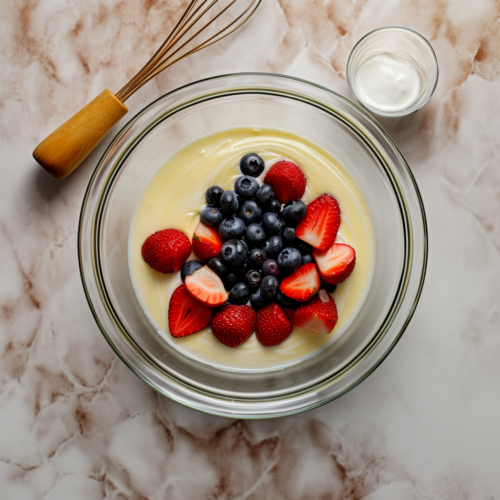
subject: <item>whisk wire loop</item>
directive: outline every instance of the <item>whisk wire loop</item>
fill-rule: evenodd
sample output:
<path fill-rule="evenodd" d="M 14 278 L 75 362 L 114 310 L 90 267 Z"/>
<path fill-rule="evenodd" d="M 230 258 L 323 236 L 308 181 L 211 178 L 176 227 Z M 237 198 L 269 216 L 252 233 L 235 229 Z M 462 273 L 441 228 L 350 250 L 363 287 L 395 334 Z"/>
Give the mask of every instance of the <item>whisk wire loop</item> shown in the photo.
<path fill-rule="evenodd" d="M 115 96 L 123 103 L 134 93 L 146 83 L 163 70 L 186 57 L 207 47 L 228 36 L 245 23 L 254 13 L 262 0 L 252 0 L 242 12 L 221 29 L 191 48 L 187 46 L 232 7 L 239 0 L 232 0 L 213 16 L 208 18 L 206 23 L 200 27 L 196 32 L 180 45 L 175 47 L 200 20 L 204 19 L 216 4 L 223 1 L 219 0 L 191 0 L 178 22 L 159 48 L 148 61 Z M 180 52 L 187 48 L 185 53 Z"/>

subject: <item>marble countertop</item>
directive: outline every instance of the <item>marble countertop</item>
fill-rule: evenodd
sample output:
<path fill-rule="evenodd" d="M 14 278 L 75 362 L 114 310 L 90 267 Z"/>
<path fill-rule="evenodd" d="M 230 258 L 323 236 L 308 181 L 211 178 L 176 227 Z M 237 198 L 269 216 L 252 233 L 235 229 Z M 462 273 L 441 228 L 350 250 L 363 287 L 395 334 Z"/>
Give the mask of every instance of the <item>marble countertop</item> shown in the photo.
<path fill-rule="evenodd" d="M 117 358 L 98 330 L 84 297 L 77 262 L 77 228 L 81 201 L 92 170 L 112 136 L 113 131 L 73 175 L 58 182 L 37 166 L 30 154 L 38 142 L 105 87 L 117 91 L 162 40 L 161 28 L 178 10 L 181 0 L 128 0 L 14 0 L 0 5 L 0 140 L 2 179 L 0 186 L 0 497 L 5 500 L 198 499 L 486 500 L 500 498 L 500 303 L 500 104 L 500 4 L 487 0 L 342 0 L 266 0 L 250 23 L 229 39 L 174 66 L 126 102 L 133 114 L 163 93 L 202 77 L 237 71 L 267 71 L 297 76 L 322 84 L 350 98 L 343 69 L 350 48 L 367 31 L 390 23 L 412 27 L 426 36 L 435 48 L 441 69 L 437 90 L 427 107 L 409 117 L 383 123 L 407 159 L 419 184 L 428 215 L 430 251 L 427 279 L 417 311 L 401 341 L 374 374 L 347 395 L 314 411 L 291 417 L 260 421 L 233 421 L 198 413 L 156 394 Z"/>

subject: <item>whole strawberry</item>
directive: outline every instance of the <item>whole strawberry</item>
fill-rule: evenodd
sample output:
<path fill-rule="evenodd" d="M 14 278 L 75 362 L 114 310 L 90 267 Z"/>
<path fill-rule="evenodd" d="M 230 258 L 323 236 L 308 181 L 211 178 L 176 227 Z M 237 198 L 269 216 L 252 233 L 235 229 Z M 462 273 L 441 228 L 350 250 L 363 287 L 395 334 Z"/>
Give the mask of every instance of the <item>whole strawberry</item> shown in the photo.
<path fill-rule="evenodd" d="M 217 312 L 212 321 L 212 330 L 216 338 L 224 344 L 230 347 L 236 347 L 240 345 L 248 339 L 254 330 L 256 315 L 255 311 L 250 306 L 244 305 L 227 305 Z"/>
<path fill-rule="evenodd" d="M 142 256 L 144 260 L 149 266 L 155 270 L 163 273 L 167 273 L 179 270 L 187 259 L 191 252 L 191 244 L 187 236 L 179 230 L 173 229 L 166 229 L 157 232 L 149 236 L 144 243 L 142 247 Z"/>
<path fill-rule="evenodd" d="M 274 191 L 274 195 L 283 205 L 290 201 L 300 199 L 304 194 L 307 180 L 305 175 L 301 168 L 293 162 L 289 161 L 279 161 L 272 166 L 265 176 L 264 182 L 272 186 Z"/>
<path fill-rule="evenodd" d="M 293 327 L 287 316 L 281 307 L 274 302 L 257 312 L 257 317 L 255 327 L 257 338 L 262 345 L 266 346 L 274 346 L 279 344 L 288 338 L 292 331 Z"/>

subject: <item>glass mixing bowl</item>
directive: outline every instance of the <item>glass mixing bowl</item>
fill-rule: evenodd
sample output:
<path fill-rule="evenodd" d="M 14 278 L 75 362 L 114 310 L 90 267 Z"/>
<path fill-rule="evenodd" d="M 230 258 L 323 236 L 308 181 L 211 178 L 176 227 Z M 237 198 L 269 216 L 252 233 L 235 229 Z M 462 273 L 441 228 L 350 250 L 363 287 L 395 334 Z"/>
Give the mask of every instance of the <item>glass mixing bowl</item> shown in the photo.
<path fill-rule="evenodd" d="M 340 396 L 364 380 L 386 357 L 403 333 L 413 314 L 422 290 L 427 260 L 427 229 L 424 208 L 415 180 L 403 157 L 388 135 L 374 119 L 343 97 L 325 88 L 303 80 L 272 74 L 246 73 L 219 76 L 190 84 L 163 96 L 138 113 L 116 136 L 101 159 L 89 183 L 82 206 L 79 230 L 79 262 L 84 289 L 96 322 L 110 345 L 131 370 L 159 392 L 186 406 L 217 415 L 241 418 L 266 418 L 293 414 L 319 406 Z M 355 320 L 341 338 L 316 356 L 282 370 L 259 373 L 237 373 L 220 370 L 185 356 L 160 337 L 148 320 L 135 295 L 129 272 L 127 255 L 129 228 L 136 204 L 151 178 L 173 153 L 194 140 L 220 130 L 251 125 L 281 129 L 306 138 L 329 152 L 347 169 L 360 188 L 370 209 L 375 236 L 375 271 L 368 295 Z"/>

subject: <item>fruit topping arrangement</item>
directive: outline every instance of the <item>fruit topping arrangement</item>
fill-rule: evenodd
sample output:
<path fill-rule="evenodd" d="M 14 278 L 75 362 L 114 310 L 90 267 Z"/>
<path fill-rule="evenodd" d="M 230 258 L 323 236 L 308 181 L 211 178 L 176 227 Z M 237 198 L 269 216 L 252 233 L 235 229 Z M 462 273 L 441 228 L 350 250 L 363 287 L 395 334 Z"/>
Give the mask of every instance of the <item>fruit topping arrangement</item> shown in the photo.
<path fill-rule="evenodd" d="M 180 272 L 182 283 L 171 296 L 168 311 L 168 322 L 171 335 L 178 338 L 198 332 L 211 324 L 213 335 L 228 347 L 238 347 L 255 332 L 258 341 L 265 347 L 276 346 L 290 336 L 294 326 L 318 334 L 330 334 L 339 319 L 333 296 L 337 284 L 346 280 L 355 268 L 356 252 L 350 245 L 335 242 L 341 221 L 340 206 L 331 194 L 323 194 L 307 205 L 303 200 L 307 179 L 301 168 L 292 161 L 282 160 L 275 162 L 265 175 L 262 183 L 257 180 L 265 171 L 265 162 L 258 154 L 248 153 L 239 160 L 242 174 L 235 181 L 233 190 L 224 190 L 218 186 L 211 186 L 206 192 L 207 206 L 203 208 L 191 242 L 184 233 L 176 229 L 164 229 L 148 237 L 142 247 L 143 260 L 152 268 L 163 273 Z M 187 261 L 192 251 L 198 260 Z"/>

